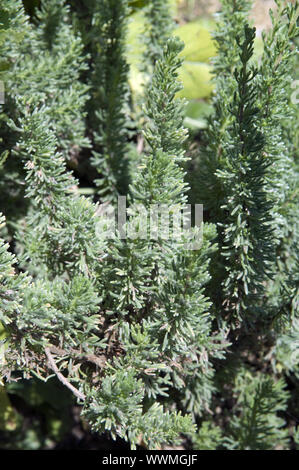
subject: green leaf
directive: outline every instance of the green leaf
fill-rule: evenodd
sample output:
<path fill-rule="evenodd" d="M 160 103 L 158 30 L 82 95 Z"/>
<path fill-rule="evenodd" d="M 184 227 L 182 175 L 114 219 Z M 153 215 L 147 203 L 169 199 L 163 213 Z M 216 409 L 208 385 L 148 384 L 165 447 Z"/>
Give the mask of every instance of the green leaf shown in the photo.
<path fill-rule="evenodd" d="M 207 26 L 207 22 L 199 21 L 194 21 L 181 26 L 175 30 L 175 34 L 185 43 L 185 47 L 181 54 L 181 55 L 185 60 L 193 62 L 209 62 L 210 59 L 216 55 L 216 48 L 215 43 L 212 38 L 210 31 Z"/>
<path fill-rule="evenodd" d="M 179 77 L 183 84 L 183 89 L 178 92 L 177 96 L 181 98 L 185 98 L 191 100 L 196 99 L 205 98 L 209 97 L 212 93 L 214 88 L 211 79 L 211 69 L 210 65 L 203 63 L 189 62 L 185 62 L 179 72 Z"/>
<path fill-rule="evenodd" d="M 17 428 L 18 424 L 17 415 L 16 411 L 12 407 L 9 397 L 4 386 L 0 386 L 0 431 L 13 431 Z"/>

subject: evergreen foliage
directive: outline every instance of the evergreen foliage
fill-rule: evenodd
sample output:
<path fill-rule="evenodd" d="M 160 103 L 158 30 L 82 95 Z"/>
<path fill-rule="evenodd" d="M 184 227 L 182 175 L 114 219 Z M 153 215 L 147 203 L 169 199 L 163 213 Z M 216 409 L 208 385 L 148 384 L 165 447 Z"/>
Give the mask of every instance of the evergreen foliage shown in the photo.
<path fill-rule="evenodd" d="M 272 165 L 269 177 L 273 191 L 272 199 L 274 203 L 273 219 L 275 223 L 275 233 L 277 240 L 275 268 L 275 277 L 270 286 L 270 304 L 272 309 L 271 313 L 279 317 L 284 313 L 288 315 L 290 308 L 293 314 L 296 309 L 296 297 L 298 293 L 298 287 L 296 279 L 298 271 L 298 177 L 298 167 L 295 161 L 297 149 L 296 144 L 296 134 L 298 130 L 296 123 L 296 109 L 290 105 L 290 80 L 289 71 L 296 68 L 296 49 L 292 44 L 298 36 L 296 25 L 298 11 L 283 2 L 278 2 L 278 14 L 272 16 L 273 27 L 268 36 L 264 36 L 264 51 L 260 76 L 260 108 L 264 110 L 262 125 L 263 131 L 267 138 L 267 152 L 275 161 L 276 166 Z M 290 121 L 294 124 L 289 126 Z"/>
<path fill-rule="evenodd" d="M 240 411 L 236 411 L 230 423 L 229 437 L 227 441 L 229 449 L 256 450 L 268 450 L 273 449 L 275 445 L 285 447 L 287 435 L 287 430 L 283 428 L 285 421 L 276 414 L 285 410 L 288 394 L 285 390 L 285 385 L 282 380 L 275 382 L 271 377 L 253 376 L 249 373 L 245 371 L 240 371 L 236 379 L 235 393 L 238 395 L 236 406 Z"/>
<path fill-rule="evenodd" d="M 145 10 L 145 14 L 146 26 L 143 40 L 146 47 L 145 48 L 144 61 L 145 65 L 144 70 L 151 75 L 156 62 L 160 57 L 166 42 L 170 35 L 174 27 L 174 23 L 169 12 L 170 8 L 169 0 L 154 0 L 148 2 L 148 6 Z"/>
<path fill-rule="evenodd" d="M 289 104 L 289 71 L 296 54 L 292 41 L 297 33 L 295 21 L 296 7 L 279 4 L 279 13 L 272 15 L 273 29 L 263 35 L 264 49 L 260 64 L 254 64 L 252 59 L 255 35 L 247 24 L 248 2 L 223 2 L 223 9 L 215 36 L 218 44 L 218 54 L 214 64 L 217 92 L 214 102 L 215 114 L 211 119 L 206 135 L 207 144 L 201 159 L 200 177 L 201 186 L 199 193 L 213 221 L 218 222 L 218 238 L 224 259 L 219 258 L 216 277 L 217 283 L 222 283 L 223 289 L 213 297 L 220 309 L 225 306 L 225 317 L 239 324 L 240 317 L 247 323 L 255 319 L 266 321 L 270 314 L 272 319 L 294 293 L 297 288 L 291 288 L 296 269 L 297 217 L 293 215 L 297 210 L 296 196 L 298 176 L 292 157 L 293 149 L 286 149 L 292 140 L 285 136 L 284 120 L 294 120 L 294 112 Z M 269 310 L 265 310 L 258 305 L 269 295 Z M 227 48 L 229 40 L 234 47 Z"/>

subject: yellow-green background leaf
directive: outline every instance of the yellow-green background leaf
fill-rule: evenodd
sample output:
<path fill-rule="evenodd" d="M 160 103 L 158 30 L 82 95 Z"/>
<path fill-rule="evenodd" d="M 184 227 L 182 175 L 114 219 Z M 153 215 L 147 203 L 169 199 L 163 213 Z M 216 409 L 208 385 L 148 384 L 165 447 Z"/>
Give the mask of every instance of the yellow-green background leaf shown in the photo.
<path fill-rule="evenodd" d="M 0 386 L 0 430 L 5 431 L 14 431 L 17 427 L 18 424 L 17 415 L 11 404 L 9 397 L 6 391 L 4 386 Z"/>
<path fill-rule="evenodd" d="M 193 22 L 188 23 L 179 27 L 175 30 L 175 34 L 185 43 L 185 47 L 181 54 L 185 59 L 186 61 L 199 62 L 209 62 L 211 58 L 216 55 L 216 47 L 211 35 L 210 29 L 211 23 L 204 20 L 198 20 Z"/>
<path fill-rule="evenodd" d="M 198 99 L 208 97 L 210 96 L 213 90 L 213 85 L 211 82 L 211 68 L 209 64 L 201 63 L 189 62 L 185 62 L 183 67 L 180 69 L 179 76 L 183 84 L 183 88 L 178 94 L 179 97 L 183 97 L 190 100 L 193 99 Z"/>

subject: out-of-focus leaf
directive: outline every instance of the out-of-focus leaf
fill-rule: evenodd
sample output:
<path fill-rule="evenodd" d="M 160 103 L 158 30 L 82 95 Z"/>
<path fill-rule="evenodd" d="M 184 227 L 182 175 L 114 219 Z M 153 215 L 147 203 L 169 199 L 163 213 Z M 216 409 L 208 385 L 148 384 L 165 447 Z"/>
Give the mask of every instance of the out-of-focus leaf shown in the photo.
<path fill-rule="evenodd" d="M 145 7 L 149 4 L 150 0 L 129 0 L 129 6 L 131 7 L 132 13 L 135 13 L 136 11 Z M 168 0 L 169 2 L 169 4 L 173 14 L 175 14 L 177 10 L 177 6 L 180 0 Z"/>
<path fill-rule="evenodd" d="M 9 397 L 4 386 L 0 386 L 0 431 L 13 431 L 17 428 L 18 424 L 17 413 L 13 408 L 10 401 Z"/>
<path fill-rule="evenodd" d="M 7 333 L 2 323 L 0 323 L 0 341 L 5 339 L 7 337 Z"/>
<path fill-rule="evenodd" d="M 1 322 L 0 324 L 0 342 L 1 340 L 0 347 L 0 365 L 4 365 L 3 364 L 5 361 L 5 349 L 7 348 L 7 344 L 1 342 L 6 339 L 8 335 L 7 332 Z M 3 384 L 3 383 L 0 378 L 0 388 Z M 0 418 L 1 420 L 1 416 Z"/>
<path fill-rule="evenodd" d="M 205 20 L 199 20 L 174 29 L 173 35 L 178 35 L 185 43 L 185 49 L 182 51 L 182 55 L 185 59 L 180 72 L 180 79 L 182 80 L 184 89 L 177 95 L 189 99 L 195 99 L 208 98 L 214 89 L 211 80 L 210 66 L 206 63 L 211 57 L 215 55 L 216 49 L 209 30 L 211 24 Z M 144 28 L 144 17 L 142 11 L 138 11 L 132 15 L 129 25 L 127 39 L 128 61 L 130 65 L 130 84 L 133 94 L 137 94 L 142 93 L 143 77 L 140 71 L 143 58 L 144 49 L 141 38 Z"/>
<path fill-rule="evenodd" d="M 137 10 L 138 9 L 145 7 L 149 2 L 149 0 L 131 0 L 129 1 L 129 5 L 133 10 L 133 12 Z"/>
<path fill-rule="evenodd" d="M 208 97 L 212 94 L 213 90 L 213 85 L 211 81 L 211 68 L 209 64 L 201 63 L 189 62 L 185 62 L 179 73 L 179 77 L 183 84 L 183 89 L 178 93 L 178 97 L 185 98 L 189 100 L 204 98 Z"/>
<path fill-rule="evenodd" d="M 45 403 L 50 404 L 55 409 L 63 408 L 69 405 L 73 398 L 71 392 L 65 387 L 54 379 L 50 379 L 45 383 L 35 379 L 25 380 L 13 382 L 7 385 L 9 393 L 17 395 L 21 397 L 31 406 L 39 406 Z M 59 396 L 59 400 L 57 400 L 57 396 Z"/>
<path fill-rule="evenodd" d="M 7 62 L 3 61 L 0 61 L 0 72 L 1 72 L 5 71 L 9 69 L 11 65 Z"/>
<path fill-rule="evenodd" d="M 263 41 L 261 36 L 256 36 L 254 46 L 254 57 L 258 59 L 259 58 L 261 57 L 264 49 L 264 46 Z"/>
<path fill-rule="evenodd" d="M 175 34 L 183 40 L 185 44 L 185 47 L 181 54 L 187 61 L 196 62 L 207 62 L 216 55 L 216 47 L 211 35 L 211 33 L 207 26 L 207 22 L 205 22 L 198 20 L 200 21 L 196 21 L 188 23 L 179 27 L 175 30 Z"/>
<path fill-rule="evenodd" d="M 71 424 L 71 418 L 67 407 L 66 407 L 58 412 L 51 407 L 47 406 L 44 410 L 45 420 L 46 418 L 47 431 L 47 435 L 52 439 L 58 441 L 62 439 L 65 434 L 70 430 Z"/>
<path fill-rule="evenodd" d="M 0 11 L 0 34 L 3 34 L 3 30 L 4 31 L 8 29 L 10 24 L 9 21 L 9 17 L 8 12 L 1 10 Z"/>
<path fill-rule="evenodd" d="M 128 28 L 127 39 L 127 55 L 128 61 L 130 65 L 130 73 L 129 80 L 130 86 L 133 92 L 139 94 L 142 90 L 143 77 L 140 71 L 143 51 L 144 51 L 144 47 L 140 38 L 143 32 L 144 28 L 144 20 L 143 16 L 141 12 L 136 12 L 131 18 L 129 22 Z"/>
<path fill-rule="evenodd" d="M 205 101 L 199 100 L 191 100 L 186 107 L 186 117 L 184 122 L 185 126 L 195 130 L 198 129 L 202 129 L 206 127 L 207 123 L 207 118 L 211 113 L 213 109 L 213 106 Z"/>

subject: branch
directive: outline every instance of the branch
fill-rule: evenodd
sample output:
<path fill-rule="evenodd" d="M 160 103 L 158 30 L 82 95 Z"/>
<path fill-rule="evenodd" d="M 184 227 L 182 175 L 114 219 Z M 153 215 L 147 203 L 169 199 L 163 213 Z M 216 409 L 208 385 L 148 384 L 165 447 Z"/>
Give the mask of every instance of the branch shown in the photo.
<path fill-rule="evenodd" d="M 106 360 L 106 356 L 103 355 L 97 356 L 94 354 L 90 354 L 82 353 L 73 349 L 71 349 L 68 351 L 63 350 L 63 349 L 53 345 L 49 344 L 48 348 L 50 352 L 51 352 L 60 356 L 72 356 L 78 359 L 85 360 L 92 363 L 101 368 L 105 367 Z"/>
<path fill-rule="evenodd" d="M 75 396 L 81 400 L 85 401 L 85 395 L 75 388 L 64 376 L 59 370 L 49 349 L 50 348 L 45 348 L 45 353 L 46 355 L 51 368 L 55 373 L 59 380 L 68 388 L 73 392 Z"/>

